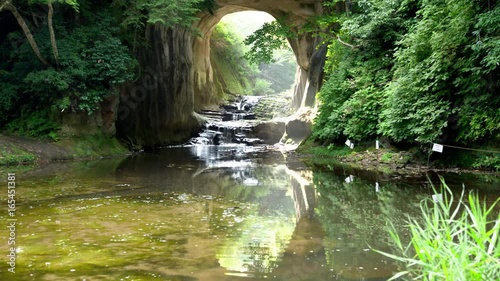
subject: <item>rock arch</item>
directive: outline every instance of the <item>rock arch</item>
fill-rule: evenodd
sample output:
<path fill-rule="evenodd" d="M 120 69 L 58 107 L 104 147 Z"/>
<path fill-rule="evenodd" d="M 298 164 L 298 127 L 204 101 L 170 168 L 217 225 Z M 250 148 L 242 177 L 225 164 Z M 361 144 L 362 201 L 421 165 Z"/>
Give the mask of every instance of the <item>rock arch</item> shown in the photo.
<path fill-rule="evenodd" d="M 213 69 L 210 60 L 210 39 L 212 31 L 221 18 L 228 14 L 241 11 L 254 10 L 266 12 L 277 18 L 284 18 L 292 27 L 292 31 L 298 32 L 298 27 L 311 17 L 322 14 L 321 0 L 217 0 L 218 8 L 213 14 L 205 12 L 199 14 L 199 19 L 194 25 L 201 32 L 201 36 L 193 36 L 190 31 L 179 28 L 168 29 L 159 25 L 149 26 L 146 37 L 151 46 L 142 51 L 139 57 L 140 64 L 145 70 L 141 78 L 134 82 L 123 86 L 120 90 L 120 101 L 116 122 L 118 136 L 129 141 L 134 147 L 143 147 L 167 144 L 183 141 L 199 128 L 200 120 L 194 111 L 206 105 L 216 103 Z M 314 106 L 315 95 L 321 86 L 322 74 L 326 52 L 326 46 L 319 46 L 321 40 L 308 33 L 300 33 L 296 38 L 288 39 L 298 63 L 294 90 L 293 106 L 297 109 L 304 106 Z"/>

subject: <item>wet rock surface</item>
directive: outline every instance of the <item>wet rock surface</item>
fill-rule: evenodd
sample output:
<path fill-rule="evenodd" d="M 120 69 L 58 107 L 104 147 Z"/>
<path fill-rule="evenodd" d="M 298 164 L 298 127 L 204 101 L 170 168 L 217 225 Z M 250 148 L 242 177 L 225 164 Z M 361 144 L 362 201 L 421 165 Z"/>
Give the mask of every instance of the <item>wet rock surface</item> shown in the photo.
<path fill-rule="evenodd" d="M 286 121 L 285 119 L 276 119 L 278 120 L 273 120 L 265 122 L 259 124 L 253 128 L 253 135 L 258 138 L 262 139 L 263 143 L 268 144 L 274 144 L 279 143 L 285 131 Z"/>
<path fill-rule="evenodd" d="M 221 106 L 219 110 L 203 110 L 200 113 L 207 121 L 204 127 L 197 137 L 191 139 L 187 144 L 194 145 L 215 145 L 242 144 L 251 146 L 264 143 L 261 139 L 252 136 L 253 127 L 257 124 L 257 115 L 251 111 L 257 104 L 262 97 L 258 96 L 239 96 L 229 103 Z"/>

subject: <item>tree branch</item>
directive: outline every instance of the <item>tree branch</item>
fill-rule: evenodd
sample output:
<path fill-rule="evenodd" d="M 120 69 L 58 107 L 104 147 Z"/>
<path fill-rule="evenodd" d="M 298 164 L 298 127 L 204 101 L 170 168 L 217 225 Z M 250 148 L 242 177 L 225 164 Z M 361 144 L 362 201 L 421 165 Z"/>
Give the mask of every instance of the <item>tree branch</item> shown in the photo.
<path fill-rule="evenodd" d="M 18 11 L 16 7 L 12 4 L 10 0 L 6 0 L 0 7 L 0 12 L 4 8 L 12 13 L 16 19 L 18 23 L 22 29 L 29 43 L 38 59 L 46 66 L 50 66 L 50 65 L 47 60 L 43 57 L 33 36 L 29 28 L 21 14 Z"/>
<path fill-rule="evenodd" d="M 350 47 L 354 49 L 357 48 L 359 48 L 359 46 L 350 44 L 341 40 L 340 36 L 337 35 L 337 40 L 342 44 L 346 46 Z"/>
<path fill-rule="evenodd" d="M 47 3 L 49 9 L 48 12 L 48 23 L 50 38 L 52 49 L 54 57 L 56 64 L 57 68 L 59 65 L 58 50 L 56 42 L 55 34 L 53 26 L 53 14 L 54 12 L 53 7 L 51 1 L 48 1 L 48 5 Z"/>
<path fill-rule="evenodd" d="M 5 2 L 1 4 L 0 9 L 0 13 L 2 11 L 4 7 L 8 4 L 10 4 L 10 1 L 9 0 L 5 1 Z"/>

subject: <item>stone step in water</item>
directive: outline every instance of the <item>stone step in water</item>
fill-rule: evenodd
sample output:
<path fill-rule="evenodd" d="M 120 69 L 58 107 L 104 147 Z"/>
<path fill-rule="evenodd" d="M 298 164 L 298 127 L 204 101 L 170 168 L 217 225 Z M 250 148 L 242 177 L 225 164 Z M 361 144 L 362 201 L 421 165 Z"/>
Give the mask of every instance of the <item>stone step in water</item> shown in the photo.
<path fill-rule="evenodd" d="M 208 121 L 204 128 L 197 137 L 191 139 L 188 144 L 197 145 L 202 145 L 243 144 L 251 146 L 262 143 L 261 139 L 249 137 L 255 124 L 250 122 L 257 119 L 256 114 L 250 112 L 258 102 L 261 97 L 249 96 L 242 96 L 235 99 L 229 104 L 222 105 L 219 111 L 213 110 L 204 110 L 197 113 L 205 117 Z"/>

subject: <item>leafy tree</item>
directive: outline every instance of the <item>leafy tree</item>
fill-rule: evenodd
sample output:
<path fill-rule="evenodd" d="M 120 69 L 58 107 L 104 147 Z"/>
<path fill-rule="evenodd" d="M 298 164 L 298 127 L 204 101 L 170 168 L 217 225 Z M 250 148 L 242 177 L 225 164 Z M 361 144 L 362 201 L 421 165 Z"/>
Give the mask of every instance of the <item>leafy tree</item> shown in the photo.
<path fill-rule="evenodd" d="M 23 31 L 25 36 L 38 59 L 45 65 L 48 66 L 49 64 L 48 62 L 41 53 L 37 43 L 33 37 L 33 35 L 28 25 L 22 16 L 19 12 L 17 8 L 13 3 L 12 0 L 5 0 L 0 3 L 0 12 L 4 10 L 10 11 L 13 14 Z"/>
<path fill-rule="evenodd" d="M 292 38 L 296 35 L 290 31 L 290 27 L 285 24 L 281 21 L 274 21 L 270 23 L 266 23 L 259 29 L 245 39 L 243 44 L 250 46 L 250 50 L 245 53 L 245 58 L 250 62 L 255 64 L 264 63 L 268 64 L 275 61 L 274 56 L 273 58 L 274 51 L 281 49 L 289 48 L 288 42 L 285 40 L 288 38 Z"/>
<path fill-rule="evenodd" d="M 330 30 L 331 39 L 326 67 L 327 79 L 319 95 L 321 106 L 313 134 L 316 139 L 325 143 L 343 141 L 346 137 L 357 140 L 368 140 L 381 134 L 397 142 L 461 142 L 465 144 L 489 142 L 497 146 L 500 139 L 500 99 L 497 94 L 499 86 L 500 28 L 499 3 L 456 0 L 404 0 L 390 1 L 366 0 L 345 3 L 345 14 L 331 13 L 316 19 L 316 27 Z M 329 10 L 340 1 L 334 0 L 324 3 Z"/>
<path fill-rule="evenodd" d="M 466 23 L 471 20 L 474 14 L 474 3 L 470 1 L 423 1 L 423 7 L 416 13 L 421 18 L 404 37 L 400 43 L 400 47 L 396 53 L 395 79 L 389 88 L 389 97 L 384 114 L 384 121 L 381 132 L 397 140 L 435 141 L 443 133 L 442 129 L 448 125 L 447 119 L 454 110 L 452 106 L 454 93 L 458 90 L 453 85 L 455 60 L 460 59 L 460 48 L 469 40 L 466 36 L 470 31 L 470 24 Z"/>
<path fill-rule="evenodd" d="M 127 39 L 133 45 L 134 49 L 144 44 L 143 32 L 147 24 L 162 24 L 163 26 L 170 27 L 178 26 L 191 29 L 194 21 L 197 20 L 196 14 L 201 11 L 207 11 L 213 14 L 217 7 L 215 0 L 124 0 L 114 0 L 111 5 L 114 8 L 119 10 L 118 17 L 125 36 L 128 33 L 133 35 L 131 39 L 129 34 Z"/>
<path fill-rule="evenodd" d="M 393 62 L 392 60 L 396 42 L 405 31 L 405 20 L 410 17 L 406 8 L 397 2 L 375 1 L 362 1 L 349 8 L 349 16 L 332 16 L 326 15 L 317 19 L 321 28 L 340 24 L 340 28 L 330 37 L 330 44 L 326 66 L 327 79 L 319 95 L 319 99 L 321 103 L 320 112 L 313 130 L 313 137 L 325 143 L 336 142 L 342 142 L 349 138 L 359 141 L 376 138 L 380 122 L 380 115 L 385 97 L 385 91 L 387 84 L 391 81 Z"/>
<path fill-rule="evenodd" d="M 493 142 L 500 142 L 500 115 L 498 111 L 500 107 L 500 99 L 498 92 L 500 81 L 499 67 L 500 63 L 500 2 L 493 7 L 486 7 L 485 11 L 477 15 L 473 23 L 471 37 L 466 44 L 465 49 L 470 59 L 460 61 L 459 70 L 460 76 L 454 81 L 454 85 L 459 88 L 463 100 L 460 105 L 460 114 L 459 124 L 460 126 L 459 139 L 465 141 L 476 141 L 486 138 L 491 138 Z"/>
<path fill-rule="evenodd" d="M 270 84 L 270 89 L 269 93 L 278 93 L 286 91 L 290 89 L 293 84 L 295 80 L 295 76 L 297 65 L 296 59 L 293 52 L 289 46 L 288 48 L 279 50 L 273 54 L 273 58 L 274 62 L 270 63 L 271 64 L 260 63 L 258 67 L 258 78 L 268 80 Z"/>
<path fill-rule="evenodd" d="M 137 63 L 127 45 L 135 47 L 146 46 L 143 35 L 148 24 L 162 24 L 168 27 L 178 26 L 190 27 L 198 11 L 205 10 L 213 13 L 217 7 L 215 0 L 178 0 L 174 1 L 154 0 L 117 0 L 110 2 L 87 0 L 0 0 L 0 11 L 9 11 L 18 22 L 21 33 L 16 31 L 8 33 L 5 40 L 0 43 L 1 54 L 0 97 L 0 109 L 4 113 L 0 120 L 1 125 L 10 122 L 8 127 L 12 130 L 31 135 L 43 135 L 57 130 L 57 126 L 48 125 L 39 130 L 33 130 L 44 120 L 49 124 L 58 124 L 58 112 L 66 110 L 92 112 L 99 108 L 100 102 L 107 96 L 114 93 L 115 86 L 134 78 Z M 21 11 L 29 10 L 33 13 L 33 17 L 27 17 Z M 33 61 L 33 52 L 38 59 Z"/>
<path fill-rule="evenodd" d="M 49 126 L 39 130 L 32 129 L 41 120 L 46 118 L 46 124 L 57 124 L 57 112 L 64 110 L 72 110 L 92 112 L 99 108 L 100 102 L 107 96 L 113 93 L 113 87 L 133 78 L 136 62 L 131 56 L 129 50 L 116 35 L 118 30 L 109 12 L 97 12 L 95 17 L 87 17 L 85 25 L 79 25 L 66 27 L 62 26 L 59 17 L 54 22 L 54 29 L 58 34 L 58 64 L 53 66 L 45 66 L 33 61 L 29 42 L 18 40 L 23 36 L 16 32 L 10 33 L 0 47 L 8 56 L 8 60 L 2 61 L 2 73 L 0 82 L 3 86 L 0 95 L 0 106 L 5 114 L 0 123 L 17 119 L 8 126 L 11 130 L 32 135 L 37 134 L 47 134 L 57 129 L 57 126 Z M 44 26 L 39 26 L 35 31 L 33 39 L 38 42 L 50 42 L 51 32 Z M 52 44 L 41 45 L 40 52 L 45 56 L 51 52 Z"/>

